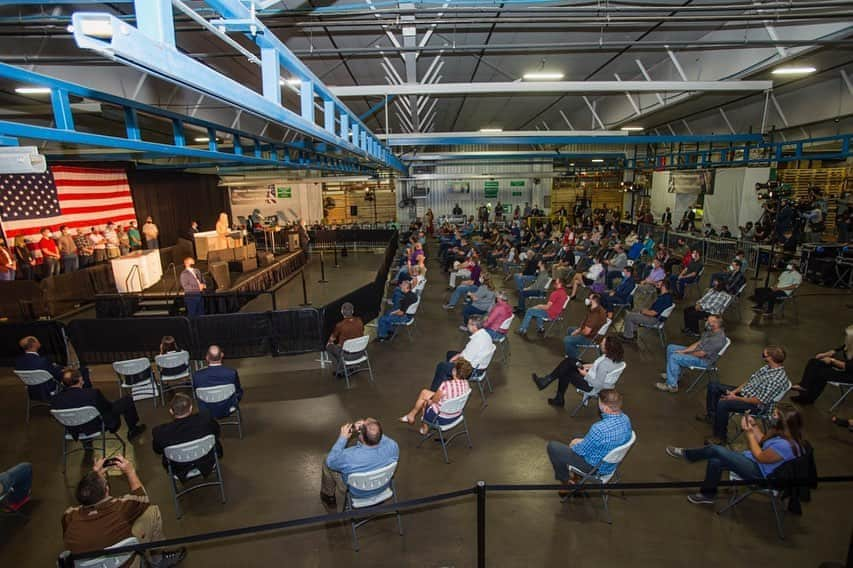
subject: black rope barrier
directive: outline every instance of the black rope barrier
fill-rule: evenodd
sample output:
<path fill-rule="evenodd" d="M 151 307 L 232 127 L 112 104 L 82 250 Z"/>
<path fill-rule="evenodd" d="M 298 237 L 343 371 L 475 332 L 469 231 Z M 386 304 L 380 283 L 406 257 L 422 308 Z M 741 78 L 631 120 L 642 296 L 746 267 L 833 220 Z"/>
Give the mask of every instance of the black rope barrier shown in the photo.
<path fill-rule="evenodd" d="M 489 484 L 479 481 L 472 487 L 379 506 L 327 514 L 209 532 L 153 542 L 73 554 L 65 550 L 59 557 L 56 564 L 61 568 L 73 568 L 75 560 L 84 560 L 108 555 L 114 556 L 130 552 L 142 552 L 149 550 L 270 532 L 303 526 L 375 516 L 389 513 L 409 510 L 435 503 L 448 501 L 469 495 L 475 495 L 477 507 L 477 544 L 478 566 L 485 566 L 485 519 L 487 494 L 492 491 L 571 491 L 573 487 L 560 484 Z M 800 487 L 811 487 L 816 484 L 853 482 L 853 475 L 821 476 L 815 479 L 787 480 L 762 479 L 757 480 L 719 481 L 720 487 L 748 486 L 770 487 L 777 489 Z M 588 485 L 589 489 L 624 490 L 661 489 L 679 489 L 700 487 L 704 481 L 684 481 L 680 482 L 616 482 L 599 485 Z"/>

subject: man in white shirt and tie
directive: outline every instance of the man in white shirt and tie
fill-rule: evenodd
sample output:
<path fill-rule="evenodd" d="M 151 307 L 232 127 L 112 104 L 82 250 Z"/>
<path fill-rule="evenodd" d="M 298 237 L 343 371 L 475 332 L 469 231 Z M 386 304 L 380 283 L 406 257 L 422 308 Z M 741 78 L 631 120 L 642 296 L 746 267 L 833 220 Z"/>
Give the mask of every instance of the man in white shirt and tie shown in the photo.
<path fill-rule="evenodd" d="M 204 306 L 202 293 L 205 289 L 204 279 L 200 271 L 194 268 L 195 260 L 191 257 L 184 258 L 184 269 L 180 275 L 180 282 L 181 286 L 184 291 L 184 300 L 187 311 L 189 317 L 196 317 L 204 315 Z"/>

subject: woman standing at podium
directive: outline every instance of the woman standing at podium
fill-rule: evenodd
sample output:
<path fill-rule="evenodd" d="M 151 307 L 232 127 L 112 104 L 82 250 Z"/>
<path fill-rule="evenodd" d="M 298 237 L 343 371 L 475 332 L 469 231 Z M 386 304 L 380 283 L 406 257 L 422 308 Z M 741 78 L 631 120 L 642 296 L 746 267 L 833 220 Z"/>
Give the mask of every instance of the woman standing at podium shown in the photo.
<path fill-rule="evenodd" d="M 217 234 L 216 248 L 212 250 L 220 250 L 229 248 L 229 235 L 231 231 L 227 214 L 223 212 L 220 214 L 215 226 L 215 230 Z"/>

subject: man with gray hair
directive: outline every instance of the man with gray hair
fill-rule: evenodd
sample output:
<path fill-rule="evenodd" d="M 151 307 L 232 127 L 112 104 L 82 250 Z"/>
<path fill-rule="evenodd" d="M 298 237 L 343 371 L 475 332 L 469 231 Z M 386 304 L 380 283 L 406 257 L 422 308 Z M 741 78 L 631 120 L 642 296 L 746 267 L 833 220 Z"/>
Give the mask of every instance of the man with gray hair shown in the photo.
<path fill-rule="evenodd" d="M 348 340 L 364 336 L 364 325 L 362 319 L 358 317 L 354 317 L 354 305 L 348 301 L 341 305 L 341 314 L 343 319 L 336 324 L 329 337 L 326 347 L 326 351 L 333 361 L 336 375 L 341 376 L 343 372 L 342 364 L 343 356 L 343 345 Z M 357 353 L 351 356 L 357 358 Z"/>
<path fill-rule="evenodd" d="M 462 357 L 470 362 L 474 370 L 481 363 L 486 355 L 493 347 L 493 340 L 484 328 L 484 320 L 482 315 L 472 315 L 467 322 L 468 331 L 471 335 L 468 342 L 462 352 L 450 351 L 446 352 L 446 360 L 437 364 L 430 390 L 436 392 L 441 384 L 450 377 L 456 360 Z"/>
<path fill-rule="evenodd" d="M 496 293 L 496 302 L 489 312 L 483 324 L 483 327 L 493 340 L 497 341 L 506 336 L 507 330 L 501 329 L 501 325 L 514 314 L 512 306 L 508 301 L 507 293 L 502 290 Z"/>
<path fill-rule="evenodd" d="M 221 365 L 225 354 L 218 345 L 210 345 L 205 358 L 208 366 L 193 375 L 194 389 L 232 384 L 235 386 L 235 392 L 229 399 L 216 403 L 207 403 L 199 401 L 200 408 L 204 408 L 215 418 L 224 418 L 230 414 L 230 409 L 239 403 L 243 394 L 238 372 L 234 369 Z"/>

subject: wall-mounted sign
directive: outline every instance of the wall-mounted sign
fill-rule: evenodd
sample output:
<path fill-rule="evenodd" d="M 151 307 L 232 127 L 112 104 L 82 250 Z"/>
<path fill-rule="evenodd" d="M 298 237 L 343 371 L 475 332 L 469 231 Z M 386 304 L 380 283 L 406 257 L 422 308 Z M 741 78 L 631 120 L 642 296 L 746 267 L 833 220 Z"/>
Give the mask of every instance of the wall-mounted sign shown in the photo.
<path fill-rule="evenodd" d="M 292 188 L 289 186 L 276 186 L 276 198 L 292 198 Z"/>
<path fill-rule="evenodd" d="M 524 188 L 526 184 L 527 183 L 523 180 L 512 180 L 514 181 L 510 181 L 510 187 L 513 188 Z"/>
<path fill-rule="evenodd" d="M 485 198 L 497 198 L 499 190 L 499 181 L 495 180 L 491 180 L 484 183 L 484 190 Z"/>
<path fill-rule="evenodd" d="M 521 197 L 523 194 L 523 192 L 521 191 L 512 191 L 511 195 L 514 197 Z"/>

